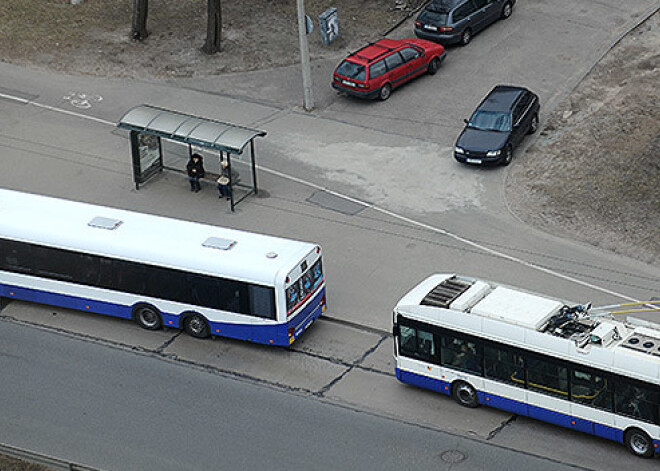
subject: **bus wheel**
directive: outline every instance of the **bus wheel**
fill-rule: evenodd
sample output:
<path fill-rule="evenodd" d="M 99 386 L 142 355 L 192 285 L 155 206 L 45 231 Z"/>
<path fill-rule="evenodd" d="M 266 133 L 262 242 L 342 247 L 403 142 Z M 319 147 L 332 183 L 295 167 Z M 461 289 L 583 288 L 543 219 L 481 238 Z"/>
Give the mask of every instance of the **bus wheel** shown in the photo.
<path fill-rule="evenodd" d="M 652 441 L 648 435 L 643 431 L 635 428 L 626 431 L 624 437 L 624 443 L 627 449 L 634 455 L 638 457 L 647 458 L 653 457 L 654 449 Z"/>
<path fill-rule="evenodd" d="M 143 328 L 149 330 L 159 330 L 162 326 L 162 317 L 158 310 L 153 306 L 145 304 L 138 304 L 133 309 L 133 319 Z"/>
<path fill-rule="evenodd" d="M 210 336 L 210 329 L 208 323 L 204 317 L 199 314 L 193 313 L 185 318 L 183 323 L 183 327 L 185 332 L 193 337 L 198 338 L 206 338 Z"/>
<path fill-rule="evenodd" d="M 479 404 L 477 393 L 475 389 L 469 384 L 462 381 L 458 381 L 453 384 L 452 389 L 452 395 L 456 402 L 462 406 L 472 408 L 476 408 Z"/>

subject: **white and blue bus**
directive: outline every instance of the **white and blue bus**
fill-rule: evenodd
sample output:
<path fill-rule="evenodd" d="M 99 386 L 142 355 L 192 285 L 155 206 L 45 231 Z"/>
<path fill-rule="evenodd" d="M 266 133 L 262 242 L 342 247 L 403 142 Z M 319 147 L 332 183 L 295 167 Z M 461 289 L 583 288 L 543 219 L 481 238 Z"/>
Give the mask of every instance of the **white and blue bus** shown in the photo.
<path fill-rule="evenodd" d="M 154 330 L 164 327 L 181 328 L 194 337 L 222 336 L 266 344 L 289 346 L 325 311 L 325 283 L 322 264 L 322 251 L 319 245 L 179 220 L 8 190 L 0 190 L 0 297 L 30 301 L 131 319 L 144 328 Z"/>
<path fill-rule="evenodd" d="M 452 396 L 459 404 L 468 407 L 486 405 L 624 443 L 633 454 L 642 457 L 652 457 L 660 445 L 660 325 L 640 319 L 615 320 L 612 311 L 570 304 L 558 300 L 510 287 L 452 274 L 437 274 L 423 281 L 399 301 L 393 313 L 395 344 L 396 376 L 400 381 Z M 651 302 L 639 309 L 628 311 L 659 310 Z"/>

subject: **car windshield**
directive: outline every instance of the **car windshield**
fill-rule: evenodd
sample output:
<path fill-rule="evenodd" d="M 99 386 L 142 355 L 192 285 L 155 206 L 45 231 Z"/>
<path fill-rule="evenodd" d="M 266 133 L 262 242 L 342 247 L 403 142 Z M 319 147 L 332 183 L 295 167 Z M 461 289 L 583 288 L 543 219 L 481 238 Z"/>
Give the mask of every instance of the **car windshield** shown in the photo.
<path fill-rule="evenodd" d="M 418 19 L 423 22 L 429 24 L 442 25 L 446 25 L 447 22 L 448 12 L 444 11 L 439 11 L 431 10 L 430 7 L 420 14 Z"/>
<path fill-rule="evenodd" d="M 507 113 L 487 111 L 476 111 L 470 119 L 467 125 L 471 128 L 482 130 L 505 132 L 511 131 L 511 124 L 510 115 Z"/>
<path fill-rule="evenodd" d="M 366 78 L 366 70 L 364 66 L 348 61 L 344 61 L 337 67 L 336 73 L 343 76 L 357 80 L 362 80 L 363 82 Z"/>

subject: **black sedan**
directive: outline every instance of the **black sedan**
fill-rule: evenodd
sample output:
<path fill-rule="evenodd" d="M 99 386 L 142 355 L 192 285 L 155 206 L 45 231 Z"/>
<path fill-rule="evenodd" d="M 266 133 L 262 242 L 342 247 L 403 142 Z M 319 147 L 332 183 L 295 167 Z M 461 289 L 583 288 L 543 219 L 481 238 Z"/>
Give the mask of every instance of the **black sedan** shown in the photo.
<path fill-rule="evenodd" d="M 482 101 L 469 120 L 465 120 L 466 126 L 458 138 L 454 151 L 454 156 L 459 162 L 478 165 L 491 164 L 508 165 L 512 160 L 514 148 L 520 144 L 526 134 L 533 134 L 538 129 L 540 104 L 538 96 L 525 88 L 505 85 L 497 85 Z"/>

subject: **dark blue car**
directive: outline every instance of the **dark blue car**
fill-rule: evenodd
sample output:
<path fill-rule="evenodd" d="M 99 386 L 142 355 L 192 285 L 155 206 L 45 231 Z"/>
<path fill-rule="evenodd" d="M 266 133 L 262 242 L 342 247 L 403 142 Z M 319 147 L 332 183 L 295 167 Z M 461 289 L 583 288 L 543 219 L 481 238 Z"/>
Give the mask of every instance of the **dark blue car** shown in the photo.
<path fill-rule="evenodd" d="M 525 88 L 516 86 L 498 85 L 486 96 L 472 115 L 469 120 L 465 120 L 466 125 L 455 145 L 454 156 L 459 162 L 478 165 L 489 164 L 495 164 L 508 165 L 512 160 L 514 148 L 521 143 L 526 134 L 533 134 L 538 129 L 540 104 L 538 96 Z"/>

